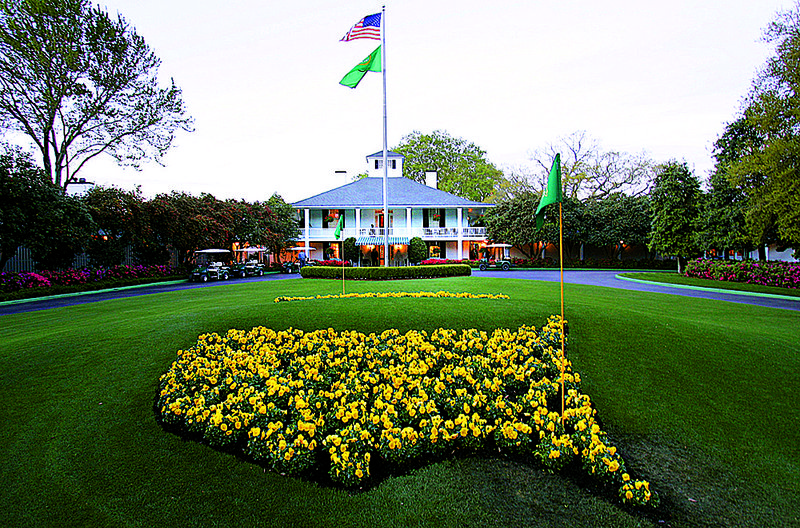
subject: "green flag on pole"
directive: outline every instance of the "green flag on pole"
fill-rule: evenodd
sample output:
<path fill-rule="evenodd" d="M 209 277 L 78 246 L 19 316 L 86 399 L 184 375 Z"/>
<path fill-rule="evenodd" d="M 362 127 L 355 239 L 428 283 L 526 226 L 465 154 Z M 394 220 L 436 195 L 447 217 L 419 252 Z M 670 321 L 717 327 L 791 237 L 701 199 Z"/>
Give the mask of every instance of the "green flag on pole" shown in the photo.
<path fill-rule="evenodd" d="M 340 239 L 341 235 L 344 225 L 344 214 L 340 214 L 338 223 L 334 233 L 335 238 L 338 240 Z"/>
<path fill-rule="evenodd" d="M 549 175 L 547 188 L 545 190 L 535 214 L 536 218 L 536 231 L 540 230 L 544 222 L 544 208 L 549 205 L 562 202 L 561 172 L 560 153 L 558 153 L 555 158 Z"/>
<path fill-rule="evenodd" d="M 368 71 L 381 72 L 381 46 L 378 46 L 372 53 L 363 60 L 344 76 L 340 82 L 343 85 L 354 89 Z"/>

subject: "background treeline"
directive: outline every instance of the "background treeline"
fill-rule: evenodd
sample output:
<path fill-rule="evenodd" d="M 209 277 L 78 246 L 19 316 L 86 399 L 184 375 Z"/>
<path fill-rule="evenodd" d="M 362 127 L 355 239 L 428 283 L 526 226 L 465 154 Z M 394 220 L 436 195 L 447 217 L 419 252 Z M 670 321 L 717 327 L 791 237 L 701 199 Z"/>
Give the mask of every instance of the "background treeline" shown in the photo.
<path fill-rule="evenodd" d="M 71 268 L 76 255 L 87 253 L 90 267 L 107 268 L 121 264 L 129 250 L 135 263 L 146 266 L 168 264 L 173 258 L 178 265 L 185 264 L 195 250 L 210 247 L 229 248 L 235 243 L 264 246 L 276 255 L 293 239 L 299 236 L 295 211 L 277 193 L 264 202 L 247 202 L 243 200 L 219 200 L 208 194 L 197 196 L 175 191 L 146 199 L 139 190 L 132 191 L 111 187 L 94 187 L 81 197 L 69 196 L 35 165 L 31 156 L 14 147 L 3 144 L 0 148 L 0 272 L 21 246 L 29 248 L 37 270 L 55 270 Z"/>

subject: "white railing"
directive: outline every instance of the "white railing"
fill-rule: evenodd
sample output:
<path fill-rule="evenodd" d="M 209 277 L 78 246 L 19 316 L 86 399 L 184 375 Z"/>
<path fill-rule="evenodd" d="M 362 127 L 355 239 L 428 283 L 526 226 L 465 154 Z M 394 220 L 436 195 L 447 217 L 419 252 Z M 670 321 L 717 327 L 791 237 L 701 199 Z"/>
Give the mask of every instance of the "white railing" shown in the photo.
<path fill-rule="evenodd" d="M 406 237 L 410 238 L 417 237 L 424 239 L 459 239 L 459 231 L 462 239 L 482 239 L 486 237 L 485 227 L 431 227 L 427 228 L 417 227 L 409 229 L 404 227 L 388 228 L 388 236 Z M 368 227 L 359 229 L 351 228 L 343 228 L 340 241 L 350 237 L 373 236 L 383 236 L 386 229 L 377 227 Z M 309 228 L 309 240 L 335 240 L 335 228 Z M 305 230 L 301 229 L 301 239 L 305 238 Z"/>

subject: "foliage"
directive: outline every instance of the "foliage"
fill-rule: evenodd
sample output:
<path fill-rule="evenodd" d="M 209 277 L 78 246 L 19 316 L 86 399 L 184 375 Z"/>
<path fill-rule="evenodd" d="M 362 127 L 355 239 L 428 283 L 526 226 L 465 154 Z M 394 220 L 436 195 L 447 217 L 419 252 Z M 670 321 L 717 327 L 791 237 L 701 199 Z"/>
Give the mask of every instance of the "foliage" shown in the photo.
<path fill-rule="evenodd" d="M 296 212 L 292 205 L 284 201 L 280 195 L 274 193 L 266 202 L 273 214 L 273 218 L 274 224 L 269 227 L 272 235 L 266 246 L 270 251 L 274 255 L 278 258 L 282 251 L 290 246 L 291 242 L 300 238 L 299 222 L 297 221 Z M 351 260 L 356 260 L 356 257 Z"/>
<path fill-rule="evenodd" d="M 462 292 L 456 293 L 445 291 L 431 292 L 421 291 L 419 292 L 376 292 L 324 295 L 309 296 L 301 297 L 289 297 L 283 296 L 275 298 L 274 303 L 285 302 L 326 299 L 379 298 L 455 298 L 478 299 L 509 299 L 509 295 L 499 294 L 474 294 L 467 292 Z"/>
<path fill-rule="evenodd" d="M 411 263 L 416 264 L 422 261 L 428 255 L 428 248 L 424 241 L 419 237 L 414 237 L 410 239 L 408 249 L 408 258 Z"/>
<path fill-rule="evenodd" d="M 178 352 L 178 358 L 160 379 L 157 409 L 164 423 L 198 435 L 212 446 L 243 446 L 244 453 L 276 471 L 297 475 L 320 471 L 317 459 L 328 458 L 331 481 L 346 487 L 362 486 L 381 476 L 373 472 L 380 463 L 400 469 L 435 460 L 452 451 L 486 453 L 496 449 L 507 456 L 532 457 L 550 471 L 562 470 L 571 459 L 578 459 L 586 472 L 600 482 L 617 488 L 623 502 L 638 505 L 656 505 L 658 500 L 645 481 L 631 482 L 642 494 L 633 494 L 624 486 L 631 481 L 623 460 L 600 427 L 589 396 L 582 392 L 580 377 L 560 355 L 561 319 L 553 316 L 541 330 L 525 326 L 513 331 L 499 329 L 490 334 L 471 329 L 460 332 L 439 328 L 431 334 L 411 330 L 402 336 L 397 329 L 369 335 L 350 330 L 337 334 L 332 328 L 306 333 L 298 329 L 279 332 L 259 326 L 249 331 L 229 330 L 225 335 L 202 334 L 193 348 Z M 562 415 L 556 412 L 563 398 L 566 406 Z"/>
<path fill-rule="evenodd" d="M 358 260 L 360 253 L 360 248 L 356 244 L 356 239 L 353 237 L 347 237 L 343 242 L 344 259 L 349 262 L 354 262 Z"/>
<path fill-rule="evenodd" d="M 700 214 L 697 237 L 698 245 L 704 249 L 716 249 L 722 251 L 729 249 L 738 249 L 745 253 L 747 248 L 752 247 L 752 238 L 748 236 L 745 220 L 747 198 L 740 187 L 732 185 L 718 164 L 717 169 L 710 176 L 709 188 Z"/>
<path fill-rule="evenodd" d="M 728 127 L 726 134 L 736 133 L 735 124 L 747 133 L 738 135 L 743 148 L 736 148 L 727 161 L 726 174 L 734 184 L 742 187 L 748 197 L 746 216 L 750 236 L 761 234 L 760 244 L 771 242 L 768 238 L 778 237 L 792 245 L 800 245 L 800 158 L 800 4 L 795 4 L 793 9 L 779 13 L 765 31 L 764 41 L 774 46 L 774 53 L 755 80 L 746 101 L 742 116 Z M 775 232 L 769 233 L 774 226 Z"/>
<path fill-rule="evenodd" d="M 56 199 L 57 189 L 50 182 L 46 174 L 34 165 L 31 156 L 18 148 L 3 144 L 0 154 L 0 271 L 4 268 L 7 261 L 15 255 L 18 247 L 27 244 L 35 233 L 41 229 L 44 217 L 47 212 L 47 204 Z"/>
<path fill-rule="evenodd" d="M 0 273 L 0 291 L 3 301 L 60 294 L 73 293 L 153 282 L 166 278 L 171 278 L 180 274 L 179 270 L 166 266 L 116 266 L 108 268 L 54 271 L 43 271 L 39 273 Z"/>
<path fill-rule="evenodd" d="M 40 151 L 43 167 L 55 185 L 65 188 L 88 161 L 103 153 L 112 156 L 118 163 L 136 167 L 151 159 L 159 163 L 172 144 L 176 130 L 191 130 L 191 118 L 187 116 L 180 90 L 174 83 L 161 88 L 157 75 L 160 62 L 144 41 L 121 16 L 115 18 L 86 0 L 21 0 L 0 3 L 0 127 L 28 135 Z"/>
<path fill-rule="evenodd" d="M 762 196 L 763 190 L 767 184 L 767 177 L 762 168 L 743 164 L 743 160 L 751 159 L 764 149 L 767 138 L 745 117 L 741 117 L 726 125 L 724 132 L 715 143 L 714 150 L 716 164 L 707 206 L 707 220 L 703 224 L 711 224 L 700 232 L 700 241 L 718 238 L 736 244 L 731 247 L 756 246 L 759 250 L 760 258 L 765 258 L 764 246 L 773 243 L 780 243 L 776 226 L 777 218 L 774 212 L 767 206 Z M 713 236 L 720 230 L 724 231 L 730 227 L 729 235 Z"/>
<path fill-rule="evenodd" d="M 46 202 L 38 202 L 37 206 L 41 208 L 41 222 L 36 232 L 32 233 L 28 245 L 37 270 L 63 270 L 71 267 L 76 255 L 85 251 L 92 237 L 97 235 L 98 231 L 87 206 L 79 198 L 63 195 L 59 191 L 51 194 Z"/>
<path fill-rule="evenodd" d="M 549 173 L 556 154 L 561 152 L 561 161 L 563 197 L 586 199 L 603 199 L 617 193 L 622 193 L 633 196 L 643 195 L 648 192 L 654 179 L 654 163 L 643 153 L 633 155 L 622 152 L 601 150 L 599 143 L 580 130 L 562 138 L 533 154 L 533 158 L 540 172 L 539 178 L 543 183 L 541 188 L 546 188 Z"/>
<path fill-rule="evenodd" d="M 121 264 L 124 259 L 125 248 L 143 239 L 143 235 L 146 228 L 142 223 L 142 212 L 144 200 L 138 187 L 134 192 L 112 187 L 97 186 L 90 189 L 82 199 L 87 206 L 94 222 L 98 228 L 98 233 L 89 240 L 87 251 L 91 265 L 95 267 L 110 267 Z"/>
<path fill-rule="evenodd" d="M 745 261 L 724 261 L 701 259 L 697 259 L 687 263 L 685 276 L 722 281 L 727 281 L 795 289 L 800 287 L 800 264 L 785 262 Z"/>
<path fill-rule="evenodd" d="M 648 247 L 652 251 L 657 251 L 664 255 L 673 255 L 678 257 L 678 271 L 681 272 L 681 257 L 691 257 L 696 253 L 695 232 L 701 204 L 700 200 L 701 194 L 699 181 L 689 170 L 686 162 L 671 161 L 658 167 L 654 189 L 650 193 L 650 209 L 652 216 L 652 225 Z"/>
<path fill-rule="evenodd" d="M 649 241 L 651 222 L 651 214 L 647 196 L 629 196 L 621 194 L 613 194 L 602 200 L 591 201 L 587 204 L 589 221 L 587 228 L 590 232 L 586 242 L 602 247 L 613 247 L 613 252 L 609 258 L 617 258 L 626 245 L 647 245 Z"/>
<path fill-rule="evenodd" d="M 403 167 L 403 176 L 421 183 L 425 183 L 425 171 L 437 171 L 438 189 L 473 201 L 486 201 L 493 193 L 495 188 L 503 179 L 502 172 L 485 158 L 485 151 L 473 143 L 461 138 L 452 137 L 445 131 L 437 131 L 427 134 L 416 131 L 403 137 L 401 144 L 392 150 L 405 156 Z"/>
<path fill-rule="evenodd" d="M 541 239 L 535 229 L 535 211 L 539 200 L 538 196 L 531 192 L 524 192 L 500 203 L 495 207 L 489 209 L 483 218 L 486 228 L 487 238 L 494 241 L 511 244 L 525 255 L 531 257 L 534 251 L 532 246 Z"/>
<path fill-rule="evenodd" d="M 344 275 L 346 280 L 384 280 L 407 279 L 422 279 L 446 277 L 467 276 L 471 275 L 471 268 L 467 265 L 456 266 L 450 265 L 442 266 L 415 266 L 393 267 L 357 267 L 345 268 Z M 305 266 L 299 271 L 303 278 L 342 279 L 342 268 L 332 267 Z"/>

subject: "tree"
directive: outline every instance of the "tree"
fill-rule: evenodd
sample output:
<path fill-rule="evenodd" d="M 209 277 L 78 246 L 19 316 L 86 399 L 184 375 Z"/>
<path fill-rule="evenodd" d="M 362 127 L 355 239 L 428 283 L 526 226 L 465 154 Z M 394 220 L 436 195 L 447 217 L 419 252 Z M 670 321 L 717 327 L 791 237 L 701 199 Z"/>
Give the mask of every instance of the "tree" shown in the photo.
<path fill-rule="evenodd" d="M 646 194 L 651 187 L 654 176 L 654 163 L 643 153 L 635 154 L 613 151 L 602 151 L 598 142 L 590 137 L 584 132 L 575 132 L 567 136 L 563 137 L 534 153 L 533 159 L 540 170 L 540 176 L 545 185 L 555 154 L 561 152 L 563 197 L 600 200 L 617 193 L 635 196 Z"/>
<path fill-rule="evenodd" d="M 279 194 L 274 193 L 266 202 L 273 213 L 275 223 L 271 228 L 273 236 L 265 245 L 275 257 L 279 259 L 280 252 L 289 247 L 292 242 L 299 239 L 301 235 L 297 218 L 296 211 L 291 204 L 285 202 Z"/>
<path fill-rule="evenodd" d="M 17 0 L 0 2 L 0 128 L 20 132 L 30 137 L 40 152 L 44 170 L 57 186 L 65 188 L 90 160 L 101 154 L 111 155 L 119 164 L 138 167 L 147 160 L 160 161 L 171 146 L 177 129 L 191 131 L 191 118 L 187 116 L 180 89 L 173 82 L 165 88 L 160 85 L 157 77 L 160 61 L 134 29 L 120 15 L 113 19 L 104 11 L 91 5 L 89 0 Z"/>
<path fill-rule="evenodd" d="M 428 248 L 424 241 L 419 237 L 414 237 L 409 240 L 408 254 L 408 258 L 410 262 L 415 264 L 420 262 L 426 258 L 428 253 Z"/>
<path fill-rule="evenodd" d="M 172 247 L 177 254 L 179 265 L 187 262 L 195 250 L 229 246 L 232 239 L 231 228 L 232 221 L 218 214 L 216 198 L 209 194 L 203 194 L 197 197 L 181 192 L 174 191 L 169 194 L 160 194 L 148 202 L 147 207 L 150 222 L 158 244 Z"/>
<path fill-rule="evenodd" d="M 705 250 L 714 249 L 722 251 L 727 260 L 727 249 L 740 249 L 744 255 L 752 245 L 752 239 L 748 234 L 745 217 L 747 204 L 747 198 L 741 188 L 733 185 L 719 167 L 710 176 L 709 187 L 700 216 L 697 237 L 698 245 Z"/>
<path fill-rule="evenodd" d="M 485 151 L 476 145 L 461 138 L 454 138 L 444 131 L 435 131 L 430 134 L 423 134 L 417 130 L 403 138 L 401 144 L 392 150 L 405 156 L 403 168 L 403 176 L 421 183 L 425 183 L 425 171 L 436 171 L 439 189 L 470 200 L 485 201 L 492 195 L 496 187 L 503 179 L 503 173 L 485 158 Z"/>
<path fill-rule="evenodd" d="M 16 253 L 19 246 L 26 245 L 42 224 L 42 217 L 46 210 L 42 205 L 49 202 L 58 189 L 54 187 L 45 173 L 39 168 L 35 166 L 32 157 L 19 148 L 6 145 L 0 145 L 1 150 L 0 155 L 0 270 L 4 269 L 6 264 Z"/>
<path fill-rule="evenodd" d="M 587 242 L 596 245 L 611 248 L 610 258 L 619 258 L 625 245 L 647 245 L 649 241 L 651 222 L 651 214 L 647 196 L 630 196 L 618 193 L 604 199 L 589 202 L 587 215 L 591 220 L 590 235 Z"/>
<path fill-rule="evenodd" d="M 686 163 L 680 163 L 673 160 L 658 167 L 654 188 L 650 194 L 649 199 L 652 222 L 648 247 L 652 251 L 657 251 L 664 255 L 673 255 L 677 257 L 678 273 L 682 270 L 681 259 L 694 255 L 697 250 L 695 232 L 699 214 L 701 195 L 699 180 L 690 172 Z"/>
<path fill-rule="evenodd" d="M 353 237 L 349 237 L 343 241 L 344 260 L 351 262 L 357 262 L 359 257 L 360 252 L 360 248 L 356 244 L 357 239 Z"/>
<path fill-rule="evenodd" d="M 121 264 L 124 260 L 126 248 L 133 245 L 144 237 L 144 233 L 147 228 L 143 224 L 142 212 L 144 200 L 138 187 L 135 191 L 129 191 L 113 187 L 105 187 L 100 186 L 91 188 L 82 199 L 87 206 L 94 222 L 98 228 L 98 232 L 89 242 L 87 251 L 91 265 L 95 267 L 109 267 Z"/>
<path fill-rule="evenodd" d="M 541 239 L 535 228 L 535 213 L 539 200 L 539 196 L 532 192 L 525 192 L 507 200 L 488 210 L 484 217 L 484 221 L 486 226 L 487 238 L 494 241 L 511 244 L 530 259 L 534 252 L 533 245 Z"/>
<path fill-rule="evenodd" d="M 798 247 L 800 241 L 800 2 L 792 10 L 779 13 L 766 30 L 764 40 L 775 47 L 775 52 L 755 81 L 746 101 L 742 119 L 733 122 L 741 128 L 750 128 L 749 133 L 741 137 L 744 148 L 738 149 L 726 168 L 726 174 L 734 185 L 741 186 L 748 196 L 746 222 L 751 236 L 759 233 L 763 236 L 758 245 L 763 246 L 774 224 L 774 236 Z M 726 133 L 737 130 L 729 126 Z"/>
<path fill-rule="evenodd" d="M 98 234 L 97 226 L 93 221 L 89 210 L 82 200 L 76 197 L 64 195 L 54 187 L 55 191 L 37 204 L 41 211 L 39 222 L 28 243 L 37 270 L 54 270 L 71 268 L 77 254 L 83 253 L 87 248 L 92 237 Z"/>

